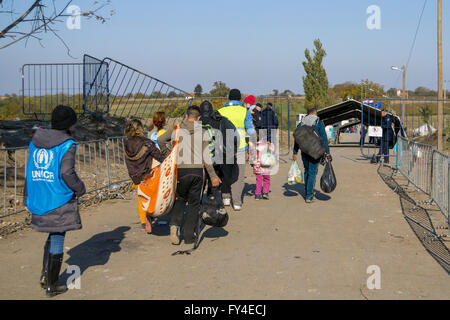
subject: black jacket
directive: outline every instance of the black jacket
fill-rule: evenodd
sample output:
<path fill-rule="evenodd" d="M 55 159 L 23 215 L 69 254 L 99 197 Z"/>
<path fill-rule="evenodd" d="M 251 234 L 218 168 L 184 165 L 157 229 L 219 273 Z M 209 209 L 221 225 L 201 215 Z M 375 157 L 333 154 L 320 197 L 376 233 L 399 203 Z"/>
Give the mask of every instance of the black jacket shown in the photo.
<path fill-rule="evenodd" d="M 80 229 L 82 228 L 81 219 L 79 213 L 77 200 L 76 198 L 82 196 L 86 191 L 84 183 L 80 180 L 75 171 L 75 158 L 76 148 L 73 144 L 63 157 L 61 164 L 61 175 L 63 180 L 74 193 L 74 198 L 66 204 L 45 215 L 38 215 L 32 214 L 31 228 L 39 232 L 63 232 Z M 68 140 L 73 139 L 67 132 L 58 130 L 46 129 L 38 128 L 32 139 L 34 145 L 38 148 L 50 149 L 63 143 Z M 27 188 L 25 184 L 24 197 L 24 202 L 26 204 Z"/>
<path fill-rule="evenodd" d="M 223 156 L 223 160 L 221 164 L 226 163 L 227 154 L 233 154 L 233 158 L 237 151 L 239 144 L 239 138 L 237 133 L 236 128 L 231 121 L 227 118 L 223 116 L 217 111 L 212 111 L 202 114 L 200 120 L 202 124 L 205 129 L 209 126 L 216 131 L 220 131 L 222 135 L 223 139 L 222 143 L 214 137 L 214 152 L 218 157 L 221 153 Z M 231 134 L 231 131 L 233 134 L 233 146 L 227 145 L 227 134 Z"/>
<path fill-rule="evenodd" d="M 277 116 L 275 112 L 272 108 L 268 107 L 267 107 L 262 111 L 261 116 L 261 128 L 264 129 L 277 129 L 279 124 L 278 125 L 278 120 Z"/>

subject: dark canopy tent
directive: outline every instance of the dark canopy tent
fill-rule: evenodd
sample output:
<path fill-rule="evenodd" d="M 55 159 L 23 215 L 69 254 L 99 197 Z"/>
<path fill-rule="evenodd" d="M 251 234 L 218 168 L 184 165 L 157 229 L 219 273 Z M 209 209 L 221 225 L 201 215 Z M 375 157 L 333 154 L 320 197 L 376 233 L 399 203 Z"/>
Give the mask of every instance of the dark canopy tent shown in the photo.
<path fill-rule="evenodd" d="M 318 115 L 323 122 L 325 126 L 334 124 L 344 120 L 359 119 L 365 126 L 381 126 L 381 119 L 382 117 L 381 110 L 373 107 L 367 104 L 363 104 L 362 103 L 351 99 L 322 109 L 318 111 Z M 395 134 L 397 134 L 401 127 L 402 129 L 400 117 L 389 112 L 392 116 L 393 120 Z M 403 129 L 401 134 L 404 135 Z"/>

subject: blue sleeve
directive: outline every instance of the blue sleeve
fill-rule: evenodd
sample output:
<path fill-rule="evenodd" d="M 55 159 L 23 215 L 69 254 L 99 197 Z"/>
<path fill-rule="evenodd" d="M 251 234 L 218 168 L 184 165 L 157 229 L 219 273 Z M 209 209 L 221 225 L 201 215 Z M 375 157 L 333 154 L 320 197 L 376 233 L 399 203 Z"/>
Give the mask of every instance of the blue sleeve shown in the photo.
<path fill-rule="evenodd" d="M 323 124 L 320 120 L 318 124 L 319 133 L 322 138 L 323 139 L 326 150 L 326 153 L 329 154 L 330 152 L 329 146 L 328 143 L 328 138 Z"/>
<path fill-rule="evenodd" d="M 253 125 L 253 117 L 251 114 L 250 110 L 247 110 L 245 121 L 245 127 L 247 134 L 252 135 L 256 135 L 256 131 Z"/>
<path fill-rule="evenodd" d="M 299 146 L 295 141 L 294 145 L 293 154 L 296 155 L 297 155 L 299 150 Z"/>

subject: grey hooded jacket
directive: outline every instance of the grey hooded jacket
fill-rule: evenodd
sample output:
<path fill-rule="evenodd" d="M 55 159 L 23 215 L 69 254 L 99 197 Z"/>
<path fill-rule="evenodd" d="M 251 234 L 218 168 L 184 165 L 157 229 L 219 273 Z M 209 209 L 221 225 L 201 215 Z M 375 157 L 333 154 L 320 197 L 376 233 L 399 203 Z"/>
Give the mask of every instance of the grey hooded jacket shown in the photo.
<path fill-rule="evenodd" d="M 31 228 L 39 232 L 63 232 L 80 229 L 82 228 L 81 219 L 79 213 L 78 206 L 76 198 L 82 196 L 86 191 L 84 183 L 80 180 L 75 171 L 75 156 L 76 148 L 73 144 L 63 157 L 61 164 L 61 175 L 63 180 L 74 193 L 74 198 L 66 204 L 45 215 L 38 215 L 32 214 Z M 38 148 L 42 148 L 49 149 L 61 144 L 68 140 L 73 139 L 67 132 L 58 130 L 46 129 L 38 128 L 32 139 L 34 145 Z M 26 205 L 27 192 L 27 188 L 25 184 L 24 197 L 24 202 Z"/>

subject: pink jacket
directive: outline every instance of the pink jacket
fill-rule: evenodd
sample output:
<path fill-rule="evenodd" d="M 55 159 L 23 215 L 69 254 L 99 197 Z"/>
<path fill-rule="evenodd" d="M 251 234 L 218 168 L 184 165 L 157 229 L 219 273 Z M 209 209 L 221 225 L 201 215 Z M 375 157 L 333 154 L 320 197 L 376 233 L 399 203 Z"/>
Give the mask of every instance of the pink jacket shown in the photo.
<path fill-rule="evenodd" d="M 253 168 L 253 173 L 256 175 L 271 175 L 272 169 L 273 168 L 267 167 L 261 167 L 261 163 L 260 165 L 262 153 L 266 151 L 265 150 L 266 146 L 269 146 L 269 149 L 273 154 L 274 150 L 274 146 L 271 142 L 269 145 L 268 143 L 261 140 L 257 142 L 256 147 L 252 144 L 250 147 L 249 154 L 250 162 Z"/>

